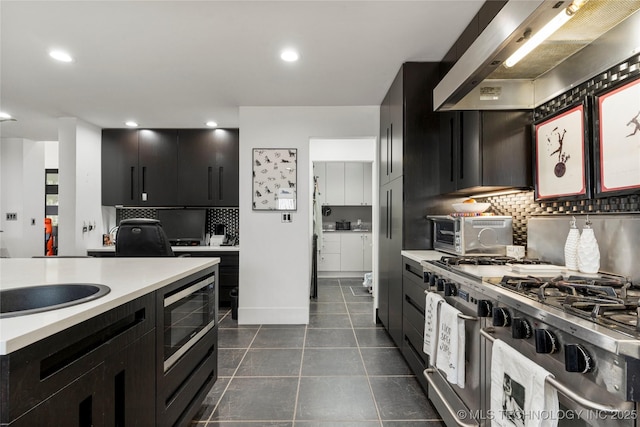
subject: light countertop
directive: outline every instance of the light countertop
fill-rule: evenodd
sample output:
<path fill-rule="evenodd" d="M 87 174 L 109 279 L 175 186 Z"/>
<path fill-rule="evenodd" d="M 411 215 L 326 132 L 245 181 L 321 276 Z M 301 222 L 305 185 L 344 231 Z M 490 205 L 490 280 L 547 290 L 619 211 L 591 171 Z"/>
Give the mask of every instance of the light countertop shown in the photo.
<path fill-rule="evenodd" d="M 323 233 L 371 233 L 371 230 L 367 229 L 359 229 L 343 230 L 323 229 Z"/>
<path fill-rule="evenodd" d="M 445 254 L 441 252 L 434 250 L 401 250 L 401 255 L 419 263 L 423 261 L 432 260 L 439 260 Z"/>
<path fill-rule="evenodd" d="M 220 262 L 220 258 L 199 257 L 165 258 L 31 258 L 0 259 L 0 290 L 46 284 L 71 283 L 86 283 L 101 284 L 110 287 L 111 291 L 101 298 L 73 306 L 34 314 L 0 319 L 0 354 L 7 354 L 103 313 L 208 267 L 214 266 Z"/>
<path fill-rule="evenodd" d="M 240 248 L 239 246 L 172 246 L 172 250 L 176 253 L 185 252 L 220 252 L 224 251 L 229 252 L 239 252 Z M 115 252 L 115 245 L 105 246 L 87 249 L 87 252 L 99 252 L 108 253 Z"/>

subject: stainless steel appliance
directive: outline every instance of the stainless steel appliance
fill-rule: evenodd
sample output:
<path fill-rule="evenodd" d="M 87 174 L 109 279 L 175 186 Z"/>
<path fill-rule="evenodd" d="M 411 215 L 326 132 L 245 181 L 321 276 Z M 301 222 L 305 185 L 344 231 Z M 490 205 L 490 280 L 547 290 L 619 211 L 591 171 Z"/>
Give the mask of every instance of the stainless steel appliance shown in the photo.
<path fill-rule="evenodd" d="M 191 282 L 170 291 L 162 296 L 163 315 L 164 319 L 163 343 L 164 371 L 166 372 L 174 364 L 209 331 L 216 325 L 217 295 L 215 291 L 215 275 L 211 274 L 195 282 Z"/>
<path fill-rule="evenodd" d="M 467 359 L 470 365 L 478 363 L 480 375 L 471 375 L 476 369 L 467 367 L 469 374 L 466 380 L 471 389 L 479 380 L 478 399 L 439 380 L 439 372 L 432 367 L 424 372 L 430 383 L 429 395 L 448 425 L 490 425 L 489 403 L 492 341 L 500 339 L 554 375 L 548 382 L 557 389 L 560 402 L 559 426 L 637 426 L 637 403 L 640 399 L 640 331 L 637 320 L 640 290 L 623 277 L 602 274 L 583 277 L 566 274 L 558 275 L 553 267 L 540 266 L 541 277 L 533 277 L 510 265 L 515 261 L 505 257 L 444 257 L 439 261 L 423 261 L 424 274 L 433 278 L 436 290 L 440 284 L 447 301 L 472 313 L 475 307 L 479 327 L 475 328 L 483 339 L 477 345 L 479 357 Z M 461 424 L 458 410 L 468 410 L 469 415 Z M 525 263 L 539 262 L 525 259 Z M 461 403 L 468 409 L 458 408 Z M 477 406 L 481 412 L 473 412 Z"/>
<path fill-rule="evenodd" d="M 512 216 L 458 216 L 444 215 L 442 216 L 427 216 L 433 223 L 433 247 L 437 250 L 456 255 L 478 254 L 483 255 L 504 255 L 506 251 L 506 246 L 513 244 Z"/>

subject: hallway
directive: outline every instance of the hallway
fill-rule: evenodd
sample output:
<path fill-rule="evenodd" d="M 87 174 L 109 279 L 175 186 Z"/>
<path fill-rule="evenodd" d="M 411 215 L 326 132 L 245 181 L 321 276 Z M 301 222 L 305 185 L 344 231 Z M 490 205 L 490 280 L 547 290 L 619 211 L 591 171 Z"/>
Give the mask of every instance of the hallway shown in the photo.
<path fill-rule="evenodd" d="M 229 426 L 364 427 L 391 427 L 444 426 L 386 331 L 372 320 L 373 298 L 362 290 L 362 281 L 357 279 L 319 279 L 318 301 L 311 301 L 310 325 L 238 325 L 231 317 L 230 311 L 222 312 L 219 333 L 219 377 L 194 420 L 194 426 L 224 427 Z"/>

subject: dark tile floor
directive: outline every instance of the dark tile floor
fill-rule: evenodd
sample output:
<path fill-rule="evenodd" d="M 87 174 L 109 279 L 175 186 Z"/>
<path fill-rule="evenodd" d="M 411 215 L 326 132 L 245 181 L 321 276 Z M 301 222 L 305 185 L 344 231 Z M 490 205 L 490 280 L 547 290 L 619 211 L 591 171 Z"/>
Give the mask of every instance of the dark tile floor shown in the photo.
<path fill-rule="evenodd" d="M 318 300 L 311 300 L 309 325 L 239 325 L 232 319 L 229 311 L 222 312 L 219 327 L 219 378 L 209 393 L 194 421 L 194 426 L 223 427 L 271 426 L 294 427 L 432 427 L 444 425 L 385 330 L 373 322 L 373 297 L 362 291 L 362 281 L 354 279 L 319 279 Z M 358 296 L 351 291 L 352 286 Z"/>

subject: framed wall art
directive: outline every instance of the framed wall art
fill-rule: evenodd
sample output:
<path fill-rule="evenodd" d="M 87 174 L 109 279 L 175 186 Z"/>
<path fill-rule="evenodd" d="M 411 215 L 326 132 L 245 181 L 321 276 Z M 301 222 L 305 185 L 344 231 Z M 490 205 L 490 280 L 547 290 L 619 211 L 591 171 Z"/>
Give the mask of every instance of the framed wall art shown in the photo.
<path fill-rule="evenodd" d="M 588 109 L 584 101 L 561 110 L 546 118 L 534 123 L 534 146 L 535 196 L 536 201 L 551 200 L 570 200 L 590 197 L 591 192 L 588 147 Z"/>
<path fill-rule="evenodd" d="M 596 94 L 594 102 L 594 146 L 595 168 L 595 190 L 596 196 L 609 196 L 634 193 L 640 192 L 640 75 L 634 79 Z"/>
<path fill-rule="evenodd" d="M 280 211 L 293 211 L 297 209 L 297 149 L 254 148 L 253 153 L 253 191 L 252 206 L 253 210 Z"/>

